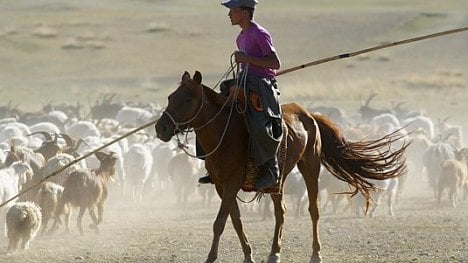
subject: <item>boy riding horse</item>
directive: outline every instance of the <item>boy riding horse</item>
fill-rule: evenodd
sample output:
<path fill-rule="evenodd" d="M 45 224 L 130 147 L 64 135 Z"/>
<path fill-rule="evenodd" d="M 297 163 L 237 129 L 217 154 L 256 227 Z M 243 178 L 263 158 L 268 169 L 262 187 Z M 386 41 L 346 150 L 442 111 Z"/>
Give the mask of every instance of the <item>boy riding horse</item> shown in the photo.
<path fill-rule="evenodd" d="M 237 80 L 226 80 L 221 85 L 222 94 L 226 94 L 233 83 L 240 83 L 244 86 L 236 85 L 236 88 L 246 91 L 245 97 L 249 98 L 250 94 L 254 94 L 260 98 L 260 105 L 252 105 L 249 99 L 246 99 L 246 118 L 250 136 L 250 152 L 260 172 L 260 176 L 253 186 L 260 191 L 278 184 L 280 171 L 278 164 L 277 153 L 282 137 L 282 130 L 281 126 L 282 118 L 281 108 L 279 102 L 279 92 L 276 79 L 276 70 L 280 68 L 280 61 L 277 55 L 269 32 L 253 20 L 253 16 L 257 0 L 229 0 L 221 4 L 230 9 L 228 14 L 232 25 L 238 25 L 241 29 L 236 40 L 239 51 L 234 52 L 234 61 L 240 65 L 241 70 Z M 209 175 L 199 178 L 199 183 L 212 183 Z"/>

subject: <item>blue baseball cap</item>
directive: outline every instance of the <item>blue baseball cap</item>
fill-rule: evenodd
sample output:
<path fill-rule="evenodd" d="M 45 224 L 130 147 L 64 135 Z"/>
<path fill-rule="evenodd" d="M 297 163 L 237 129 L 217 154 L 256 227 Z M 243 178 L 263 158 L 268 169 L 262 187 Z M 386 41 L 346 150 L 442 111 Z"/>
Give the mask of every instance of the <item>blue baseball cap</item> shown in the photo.
<path fill-rule="evenodd" d="M 221 5 L 222 5 L 228 8 L 234 8 L 245 7 L 254 9 L 256 5 L 259 2 L 256 0 L 229 0 L 221 3 Z"/>

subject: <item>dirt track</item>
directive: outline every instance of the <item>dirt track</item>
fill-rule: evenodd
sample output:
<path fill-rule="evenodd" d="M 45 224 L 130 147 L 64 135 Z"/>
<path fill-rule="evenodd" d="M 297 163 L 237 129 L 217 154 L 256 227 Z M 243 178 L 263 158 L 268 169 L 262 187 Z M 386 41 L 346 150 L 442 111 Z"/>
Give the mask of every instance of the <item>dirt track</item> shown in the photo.
<path fill-rule="evenodd" d="M 32 243 L 29 251 L 6 254 L 6 240 L 1 238 L 0 262 L 202 262 L 206 259 L 212 236 L 212 223 L 216 215 L 218 201 L 213 201 L 210 208 L 203 208 L 196 194 L 186 208 L 177 208 L 172 200 L 164 200 L 160 197 L 155 197 L 143 204 L 133 205 L 128 202 L 118 202 L 116 198 L 111 197 L 105 211 L 105 218 L 101 228 L 101 235 L 96 235 L 89 228 L 83 237 L 79 235 L 73 217 L 71 234 L 58 233 L 52 236 L 39 236 Z M 376 218 L 356 218 L 348 211 L 333 215 L 326 211 L 322 213 L 320 229 L 322 245 L 322 254 L 324 262 L 468 262 L 468 201 L 463 202 L 457 209 L 450 208 L 446 200 L 441 208 L 435 206 L 429 192 L 408 190 L 393 218 L 386 215 L 386 206 L 379 207 Z M 311 224 L 308 216 L 297 218 L 293 217 L 294 211 L 290 211 L 286 219 L 283 243 L 282 262 L 308 262 L 311 254 Z M 249 204 L 243 208 L 243 218 L 246 231 L 251 243 L 256 262 L 263 262 L 268 254 L 274 226 L 273 219 L 263 221 L 259 215 L 249 210 L 255 205 Z M 239 242 L 229 221 L 221 240 L 218 262 L 242 262 L 243 257 Z M 89 224 L 89 217 L 85 215 L 85 225 Z"/>

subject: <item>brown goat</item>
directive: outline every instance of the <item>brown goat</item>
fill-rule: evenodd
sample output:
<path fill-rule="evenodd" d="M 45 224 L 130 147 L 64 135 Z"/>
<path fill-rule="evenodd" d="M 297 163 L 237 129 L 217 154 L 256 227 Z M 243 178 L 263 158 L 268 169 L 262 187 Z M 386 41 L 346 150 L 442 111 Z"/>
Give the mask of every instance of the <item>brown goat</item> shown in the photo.
<path fill-rule="evenodd" d="M 467 165 L 465 159 L 465 155 L 468 154 L 468 148 L 463 148 L 463 149 L 455 151 L 455 159 L 451 159 L 447 160 L 442 163 L 442 168 L 441 173 L 439 177 L 438 184 L 438 202 L 440 206 L 441 201 L 441 197 L 443 192 L 445 188 L 449 188 L 449 197 L 452 203 L 452 207 L 456 208 L 457 205 L 458 193 L 464 190 L 464 185 L 468 176 Z"/>
<path fill-rule="evenodd" d="M 73 207 L 78 207 L 80 208 L 77 220 L 77 225 L 81 235 L 83 235 L 82 218 L 87 208 L 93 222 L 89 227 L 99 233 L 98 225 L 102 222 L 103 206 L 108 194 L 106 185 L 108 180 L 112 180 L 115 173 L 115 165 L 117 158 L 113 156 L 113 152 L 109 154 L 97 151 L 96 156 L 100 162 L 100 166 L 96 171 L 86 170 L 76 171 L 70 174 L 63 184 L 64 190 L 59 203 L 59 214 L 65 214 L 66 221 L 66 231 L 70 233 L 70 217 L 71 209 L 67 214 L 66 205 L 69 204 Z M 96 217 L 95 208 L 97 208 L 97 215 Z"/>
<path fill-rule="evenodd" d="M 37 149 L 34 150 L 35 153 L 39 153 L 40 154 L 44 157 L 45 161 L 47 161 L 51 158 L 55 156 L 62 151 L 58 144 L 58 138 L 57 134 L 53 140 L 52 137 L 48 132 L 35 132 L 28 135 L 29 136 L 33 136 L 31 135 L 39 134 L 43 135 L 45 139 L 41 146 Z"/>

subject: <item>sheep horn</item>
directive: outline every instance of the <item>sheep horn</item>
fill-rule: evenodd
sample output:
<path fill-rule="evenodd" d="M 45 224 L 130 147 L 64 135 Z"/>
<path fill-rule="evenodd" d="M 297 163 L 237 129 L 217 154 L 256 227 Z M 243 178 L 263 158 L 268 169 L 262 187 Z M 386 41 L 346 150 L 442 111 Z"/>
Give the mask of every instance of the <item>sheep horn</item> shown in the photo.
<path fill-rule="evenodd" d="M 74 139 L 69 136 L 70 135 L 63 133 L 58 134 L 64 139 L 68 147 L 74 147 L 75 143 L 76 144 Z"/>
<path fill-rule="evenodd" d="M 10 151 L 7 151 L 8 154 L 6 158 L 5 157 L 5 161 L 4 165 L 9 165 L 14 162 L 20 161 L 20 157 L 14 152 Z M 8 164 L 7 162 L 8 160 Z"/>
<path fill-rule="evenodd" d="M 445 117 L 442 122 L 445 123 L 451 118 L 454 116 L 452 115 Z"/>
<path fill-rule="evenodd" d="M 464 155 L 467 155 L 468 153 L 468 148 L 464 147 L 465 148 L 460 149 L 460 153 Z"/>
<path fill-rule="evenodd" d="M 89 144 L 87 144 L 87 142 L 81 138 L 76 142 L 75 148 L 78 149 L 81 144 L 82 143 L 83 143 L 87 146 L 89 146 Z"/>
<path fill-rule="evenodd" d="M 57 143 L 58 141 L 58 137 L 60 136 L 56 133 L 54 133 L 55 137 L 54 139 L 54 143 Z"/>
<path fill-rule="evenodd" d="M 48 141 L 52 141 L 52 137 L 51 136 L 48 132 L 44 131 L 37 131 L 39 132 L 34 132 L 30 134 L 29 134 L 26 136 L 31 136 L 36 134 L 40 134 L 44 136 L 44 138 Z"/>
<path fill-rule="evenodd" d="M 375 93 L 372 93 L 366 101 L 365 104 L 365 106 L 368 106 L 373 98 L 377 96 L 379 94 Z"/>
<path fill-rule="evenodd" d="M 394 107 L 394 109 L 399 110 L 401 109 L 401 106 L 406 104 L 406 102 L 401 102 L 397 103 Z"/>

